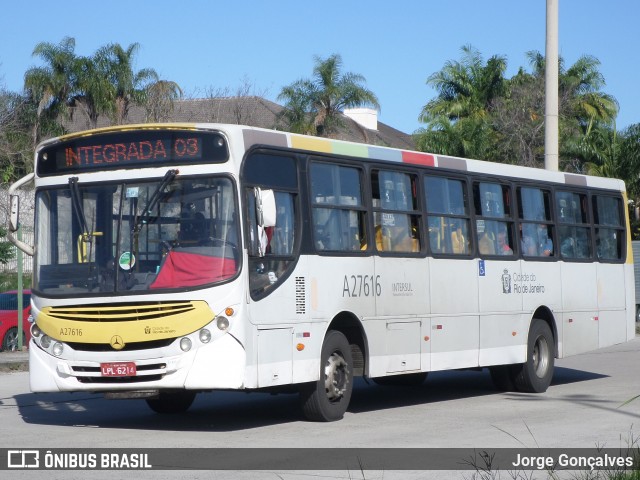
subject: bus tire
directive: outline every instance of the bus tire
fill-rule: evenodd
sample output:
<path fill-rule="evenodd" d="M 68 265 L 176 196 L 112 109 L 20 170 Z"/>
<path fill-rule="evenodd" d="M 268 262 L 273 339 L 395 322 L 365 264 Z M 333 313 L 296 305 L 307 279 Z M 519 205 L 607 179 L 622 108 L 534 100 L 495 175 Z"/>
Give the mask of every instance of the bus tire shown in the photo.
<path fill-rule="evenodd" d="M 545 392 L 550 384 L 553 376 L 555 344 L 552 332 L 548 324 L 544 320 L 538 319 L 534 319 L 531 325 L 528 338 L 527 353 L 527 358 L 525 363 L 521 365 L 516 374 L 514 380 L 517 390 L 521 392 L 538 393 Z"/>
<path fill-rule="evenodd" d="M 322 348 L 320 378 L 317 382 L 305 384 L 300 388 L 300 396 L 304 417 L 311 421 L 319 421 L 328 422 L 342 419 L 348 407 L 352 393 L 353 385 L 353 363 L 350 345 L 344 335 L 340 331 L 330 330 L 325 337 Z"/>
<path fill-rule="evenodd" d="M 188 390 L 182 390 L 180 391 L 160 392 L 158 396 L 159 397 L 146 399 L 148 406 L 155 412 L 161 414 L 169 414 L 182 413 L 188 410 L 195 398 L 197 392 Z"/>
<path fill-rule="evenodd" d="M 416 373 L 394 375 L 372 378 L 372 381 L 376 384 L 382 386 L 401 386 L 416 387 L 422 385 L 428 376 L 428 372 L 418 372 Z"/>

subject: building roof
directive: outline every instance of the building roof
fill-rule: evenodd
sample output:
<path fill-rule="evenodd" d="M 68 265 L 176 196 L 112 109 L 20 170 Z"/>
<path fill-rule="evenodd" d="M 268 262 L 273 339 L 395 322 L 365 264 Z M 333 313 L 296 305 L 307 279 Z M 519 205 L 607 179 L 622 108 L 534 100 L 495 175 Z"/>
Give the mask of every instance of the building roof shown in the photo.
<path fill-rule="evenodd" d="M 172 111 L 159 118 L 151 119 L 143 107 L 135 106 L 130 107 L 126 123 L 171 122 L 215 123 L 237 124 L 286 131 L 287 127 L 279 116 L 283 109 L 282 106 L 258 96 L 242 96 L 238 97 L 222 97 L 180 100 L 174 102 Z M 342 119 L 343 125 L 332 138 L 349 141 L 409 150 L 415 149 L 415 144 L 411 136 L 378 121 L 376 130 L 366 128 L 343 114 Z M 81 108 L 74 108 L 72 118 L 63 122 L 66 129 L 69 133 L 77 132 L 91 128 L 88 118 Z M 98 118 L 97 128 L 112 126 L 111 120 L 104 115 Z"/>

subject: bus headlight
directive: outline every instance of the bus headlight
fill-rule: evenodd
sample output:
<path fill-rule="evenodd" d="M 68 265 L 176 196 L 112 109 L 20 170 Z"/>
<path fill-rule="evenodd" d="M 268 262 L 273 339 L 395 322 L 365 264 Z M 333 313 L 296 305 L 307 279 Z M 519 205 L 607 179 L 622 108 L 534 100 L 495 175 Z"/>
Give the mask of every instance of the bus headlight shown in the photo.
<path fill-rule="evenodd" d="M 192 347 L 192 343 L 190 339 L 186 337 L 185 337 L 180 340 L 180 347 L 184 352 L 188 352 L 191 348 Z"/>
<path fill-rule="evenodd" d="M 47 349 L 50 347 L 51 343 L 51 339 L 49 336 L 45 335 L 43 335 L 41 339 L 41 344 L 42 348 Z"/>
<path fill-rule="evenodd" d="M 31 327 L 31 335 L 35 338 L 39 338 L 42 334 L 42 332 L 38 325 L 34 323 Z"/>
<path fill-rule="evenodd" d="M 216 321 L 217 329 L 218 327 L 221 331 L 225 331 L 228 330 L 229 326 L 229 321 L 226 317 L 221 316 L 217 317 Z"/>
<path fill-rule="evenodd" d="M 61 355 L 62 355 L 64 347 L 62 343 L 58 342 L 56 342 L 53 347 L 52 351 L 53 355 L 58 357 Z"/>
<path fill-rule="evenodd" d="M 207 329 L 201 329 L 199 333 L 199 338 L 201 343 L 206 344 L 211 340 L 211 332 Z"/>

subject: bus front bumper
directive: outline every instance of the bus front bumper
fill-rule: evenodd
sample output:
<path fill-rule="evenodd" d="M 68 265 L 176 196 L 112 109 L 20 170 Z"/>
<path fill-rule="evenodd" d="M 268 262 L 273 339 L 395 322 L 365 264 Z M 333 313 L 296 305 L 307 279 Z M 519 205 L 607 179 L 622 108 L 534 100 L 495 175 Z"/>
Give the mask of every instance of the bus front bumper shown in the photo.
<path fill-rule="evenodd" d="M 227 334 L 206 345 L 184 352 L 162 355 L 156 350 L 144 350 L 125 352 L 85 352 L 73 351 L 64 358 L 55 357 L 32 343 L 29 353 L 30 387 L 32 392 L 116 391 L 156 389 L 183 389 L 198 390 L 221 389 L 243 389 L 246 359 L 245 349 L 232 335 Z M 121 365 L 135 363 L 135 376 L 108 376 L 103 374 L 101 364 Z"/>

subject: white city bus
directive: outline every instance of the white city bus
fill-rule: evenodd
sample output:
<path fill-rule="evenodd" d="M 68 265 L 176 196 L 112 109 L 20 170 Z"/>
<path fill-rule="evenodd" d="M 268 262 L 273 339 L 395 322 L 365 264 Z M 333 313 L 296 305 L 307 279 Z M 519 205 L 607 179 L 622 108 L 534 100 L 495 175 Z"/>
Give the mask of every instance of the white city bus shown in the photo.
<path fill-rule="evenodd" d="M 12 240 L 34 258 L 29 384 L 34 392 L 82 391 L 103 392 L 107 398 L 144 398 L 155 412 L 180 412 L 189 408 L 197 392 L 219 390 L 298 389 L 306 418 L 324 421 L 341 419 L 349 404 L 354 376 L 366 376 L 381 384 L 420 383 L 433 370 L 488 367 L 497 388 L 544 393 L 552 380 L 554 359 L 630 340 L 634 335 L 634 278 L 625 188 L 622 181 L 385 148 L 234 125 L 210 124 L 156 124 L 108 128 L 68 135 L 43 142 L 36 151 L 34 172 L 12 185 L 11 192 L 33 181 L 35 188 L 35 247 Z M 17 195 L 12 195 L 10 226 L 14 232 L 19 222 Z"/>

